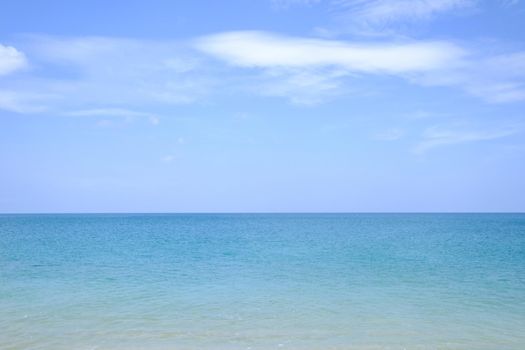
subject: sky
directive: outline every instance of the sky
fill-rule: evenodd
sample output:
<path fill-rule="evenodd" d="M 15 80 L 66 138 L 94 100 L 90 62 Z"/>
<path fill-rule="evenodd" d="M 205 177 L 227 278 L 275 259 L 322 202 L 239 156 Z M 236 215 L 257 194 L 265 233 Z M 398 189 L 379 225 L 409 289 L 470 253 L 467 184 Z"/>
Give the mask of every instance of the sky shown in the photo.
<path fill-rule="evenodd" d="M 123 1 L 0 0 L 0 213 L 105 212 L 524 212 L 525 206 L 525 0 L 327 0 Z"/>

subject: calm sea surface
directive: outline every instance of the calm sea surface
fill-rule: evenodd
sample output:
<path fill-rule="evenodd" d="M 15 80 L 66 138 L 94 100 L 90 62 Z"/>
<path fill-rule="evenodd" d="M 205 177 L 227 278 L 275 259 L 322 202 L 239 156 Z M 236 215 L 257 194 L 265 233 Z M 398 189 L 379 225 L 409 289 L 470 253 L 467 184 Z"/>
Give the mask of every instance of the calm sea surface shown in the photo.
<path fill-rule="evenodd" d="M 154 349 L 491 349 L 525 349 L 525 214 L 305 214 L 135 215 L 0 215 L 0 349 Z"/>

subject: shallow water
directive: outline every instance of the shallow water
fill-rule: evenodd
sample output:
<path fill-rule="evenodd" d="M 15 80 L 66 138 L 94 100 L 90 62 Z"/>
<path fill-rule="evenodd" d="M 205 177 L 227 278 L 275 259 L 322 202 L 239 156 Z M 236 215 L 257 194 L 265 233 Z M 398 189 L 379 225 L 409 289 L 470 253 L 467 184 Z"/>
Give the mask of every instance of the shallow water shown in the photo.
<path fill-rule="evenodd" d="M 135 215 L 0 215 L 0 349 L 340 349 L 525 349 L 525 214 L 205 214 Z"/>

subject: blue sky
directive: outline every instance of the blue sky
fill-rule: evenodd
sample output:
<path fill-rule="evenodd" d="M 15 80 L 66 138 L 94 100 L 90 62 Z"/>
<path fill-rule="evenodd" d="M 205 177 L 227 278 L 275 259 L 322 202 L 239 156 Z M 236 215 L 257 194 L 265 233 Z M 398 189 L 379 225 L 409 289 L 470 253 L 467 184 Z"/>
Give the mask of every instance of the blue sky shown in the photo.
<path fill-rule="evenodd" d="M 0 15 L 0 212 L 212 212 L 525 211 L 525 2 L 517 0 L 338 0 L 168 1 L 18 1 L 2 1 Z"/>

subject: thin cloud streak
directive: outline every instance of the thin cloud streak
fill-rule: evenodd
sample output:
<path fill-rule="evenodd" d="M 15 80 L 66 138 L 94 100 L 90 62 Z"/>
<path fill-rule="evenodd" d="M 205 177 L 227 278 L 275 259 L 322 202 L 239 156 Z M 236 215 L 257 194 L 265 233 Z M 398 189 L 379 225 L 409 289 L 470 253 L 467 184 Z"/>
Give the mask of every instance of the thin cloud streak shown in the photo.
<path fill-rule="evenodd" d="M 198 39 L 195 44 L 199 50 L 234 67 L 262 70 L 258 91 L 264 95 L 288 97 L 293 104 L 316 104 L 347 92 L 348 85 L 343 81 L 345 77 L 362 76 L 368 74 L 399 77 L 413 83 L 424 86 L 446 86 L 460 89 L 471 95 L 492 103 L 505 103 L 525 100 L 525 53 L 520 51 L 495 55 L 484 54 L 482 49 L 473 44 L 469 50 L 453 43 L 444 41 L 380 42 L 353 42 L 281 36 L 272 33 L 251 31 L 241 31 L 215 34 Z"/>
<path fill-rule="evenodd" d="M 334 4 L 345 11 L 345 15 L 353 21 L 368 25 L 382 25 L 395 22 L 402 21 L 427 20 L 438 14 L 460 9 L 476 6 L 477 1 L 473 0 L 434 0 L 430 1 L 426 0 L 335 0 Z"/>
<path fill-rule="evenodd" d="M 0 108 L 17 113 L 96 114 L 131 115 L 130 110 L 154 116 L 160 106 L 191 104 L 216 95 L 236 93 L 281 97 L 296 105 L 315 105 L 343 96 L 362 96 L 382 89 L 373 81 L 377 77 L 387 79 L 394 77 L 422 86 L 445 86 L 462 90 L 471 95 L 492 103 L 509 103 L 525 100 L 525 51 L 489 55 L 474 44 L 468 49 L 455 43 L 446 41 L 380 41 L 358 42 L 285 36 L 267 32 L 239 31 L 218 33 L 182 42 L 96 37 L 65 38 L 46 36 L 30 36 L 21 41 L 20 46 L 26 54 L 17 49 L 12 48 L 23 56 L 23 68 L 31 64 L 31 71 L 18 74 L 10 65 L 11 73 L 0 80 Z M 58 72 L 55 76 L 41 75 L 48 67 Z"/>
<path fill-rule="evenodd" d="M 152 113 L 138 111 L 121 108 L 100 108 L 96 109 L 88 109 L 65 112 L 64 115 L 68 116 L 79 117 L 99 117 L 120 118 L 124 118 L 128 123 L 138 118 L 146 119 L 151 125 L 159 125 L 160 121 L 159 117 Z M 103 121 L 102 124 L 107 124 L 107 121 Z"/>
<path fill-rule="evenodd" d="M 523 127 L 514 125 L 505 127 L 488 128 L 484 129 L 476 128 L 469 129 L 465 128 L 458 128 L 431 127 L 425 130 L 419 143 L 411 150 L 416 154 L 421 155 L 432 149 L 439 147 L 451 145 L 494 140 L 510 136 L 523 131 Z"/>
<path fill-rule="evenodd" d="M 462 65 L 436 72 L 426 72 L 416 75 L 408 75 L 409 79 L 413 82 L 418 84 L 430 86 L 446 86 L 459 88 L 471 95 L 482 99 L 491 103 L 503 103 L 516 102 L 525 100 L 525 51 L 519 51 L 485 57 L 480 54 L 476 57 L 472 57 L 464 61 Z"/>
<path fill-rule="evenodd" d="M 72 116 L 105 116 L 126 117 L 149 117 L 153 114 L 142 112 L 136 111 L 120 108 L 100 108 L 98 109 L 94 109 L 78 110 L 64 113 L 65 115 Z"/>
<path fill-rule="evenodd" d="M 264 32 L 250 31 L 220 33 L 202 38 L 196 41 L 197 48 L 230 64 L 245 67 L 271 68 L 276 67 L 306 67 L 333 66 L 354 72 L 399 74 L 399 73 L 423 71 L 438 69 L 454 63 L 462 57 L 465 53 L 461 48 L 451 43 L 436 41 L 396 43 L 357 43 L 329 40 L 289 37 Z"/>
<path fill-rule="evenodd" d="M 31 61 L 32 68 L 31 73 L 12 81 L 7 79 L 0 81 L 0 108 L 18 113 L 35 113 L 46 111 L 62 114 L 83 110 L 85 114 L 103 114 L 109 111 L 93 109 L 92 106 L 112 105 L 121 110 L 109 110 L 110 114 L 121 114 L 125 110 L 148 109 L 155 105 L 175 105 L 192 103 L 208 93 L 214 77 L 197 60 L 198 56 L 190 49 L 179 43 L 170 41 L 154 41 L 101 37 L 86 37 L 66 38 L 46 36 L 30 36 L 21 41 Z M 59 72 L 53 77 L 39 75 L 49 67 Z M 6 78 L 13 79 L 17 74 L 12 74 Z"/>

